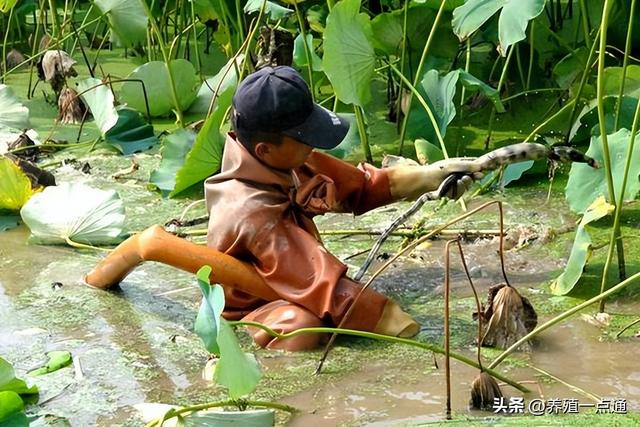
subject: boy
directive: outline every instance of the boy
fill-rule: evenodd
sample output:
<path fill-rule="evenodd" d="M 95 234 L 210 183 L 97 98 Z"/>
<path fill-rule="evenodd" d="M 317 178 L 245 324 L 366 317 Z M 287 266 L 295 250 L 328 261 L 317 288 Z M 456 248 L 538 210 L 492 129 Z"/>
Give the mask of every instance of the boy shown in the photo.
<path fill-rule="evenodd" d="M 208 246 L 252 263 L 270 289 L 248 293 L 225 287 L 225 317 L 262 322 L 283 334 L 304 327 L 335 326 L 340 322 L 362 286 L 346 277 L 347 267 L 324 248 L 312 218 L 327 212 L 351 212 L 359 214 L 397 200 L 415 198 L 425 192 L 437 189 L 442 181 L 454 172 L 468 174 L 458 181 L 455 192 L 460 196 L 478 175 L 470 162 L 452 160 L 428 166 L 379 169 L 365 163 L 356 167 L 313 149 L 329 149 L 338 145 L 346 135 L 350 124 L 337 115 L 313 103 L 309 89 L 299 74 L 289 67 L 264 68 L 250 75 L 238 86 L 233 102 L 232 132 L 227 136 L 221 172 L 205 181 L 205 195 L 209 214 Z M 394 302 L 378 292 L 367 289 L 358 301 L 343 327 L 405 337 L 414 336 L 419 330 L 419 325 Z M 275 339 L 260 330 L 250 329 L 254 340 L 263 347 L 305 351 L 316 346 L 321 338 L 318 334 L 305 334 L 283 340 Z M 269 301 L 256 296 L 275 293 L 279 297 Z"/>

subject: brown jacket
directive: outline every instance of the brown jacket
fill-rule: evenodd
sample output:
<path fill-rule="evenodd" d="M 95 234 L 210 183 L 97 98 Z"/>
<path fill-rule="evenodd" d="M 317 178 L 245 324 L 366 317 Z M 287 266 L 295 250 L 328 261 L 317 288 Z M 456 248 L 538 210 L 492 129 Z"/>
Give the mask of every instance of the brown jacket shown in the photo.
<path fill-rule="evenodd" d="M 303 166 L 289 173 L 270 168 L 254 157 L 230 133 L 226 140 L 221 172 L 205 181 L 205 196 L 209 214 L 208 245 L 237 258 L 251 262 L 263 277 L 269 289 L 257 289 L 250 294 L 225 288 L 226 304 L 225 316 L 238 319 L 269 301 L 283 299 L 305 307 L 328 324 L 338 324 L 361 286 L 345 276 L 347 267 L 324 248 L 312 218 L 327 212 L 352 212 L 358 214 L 391 202 L 387 173 L 366 163 L 356 167 L 323 153 L 314 151 Z M 367 290 L 343 327 L 373 331 L 388 298 L 374 291 Z"/>

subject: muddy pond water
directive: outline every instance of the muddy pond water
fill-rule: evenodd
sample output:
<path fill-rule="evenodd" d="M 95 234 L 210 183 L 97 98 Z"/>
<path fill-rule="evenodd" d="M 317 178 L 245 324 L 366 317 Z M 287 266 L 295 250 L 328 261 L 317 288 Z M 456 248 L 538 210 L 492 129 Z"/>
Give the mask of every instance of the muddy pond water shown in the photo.
<path fill-rule="evenodd" d="M 38 246 L 27 243 L 29 231 L 23 226 L 0 234 L 0 354 L 14 364 L 19 376 L 44 362 L 47 350 L 69 350 L 74 356 L 74 366 L 32 379 L 41 389 L 40 405 L 31 409 L 67 426 L 144 425 L 133 406 L 147 401 L 177 404 L 199 403 L 224 398 L 224 390 L 203 380 L 200 374 L 208 357 L 192 328 L 201 296 L 192 276 L 157 263 L 140 266 L 114 291 L 100 291 L 83 286 L 80 279 L 104 254 L 56 246 Z M 445 383 L 442 356 L 400 345 L 340 338 L 321 376 L 313 374 L 320 352 L 294 354 L 254 349 L 244 333 L 239 334 L 245 348 L 254 350 L 266 373 L 254 397 L 289 404 L 301 410 L 295 417 L 278 416 L 278 424 L 294 426 L 378 425 L 387 426 L 437 422 L 444 420 Z M 532 391 L 523 398 L 562 399 L 577 398 L 583 404 L 595 403 L 587 395 L 627 400 L 628 411 L 640 411 L 639 343 L 632 329 L 616 340 L 614 334 L 640 311 L 639 299 L 633 294 L 610 301 L 607 310 L 620 325 L 600 328 L 578 315 L 542 334 L 534 343 L 532 352 L 507 360 L 498 369 L 508 377 L 520 381 Z M 559 274 L 569 253 L 576 218 L 568 211 L 560 194 L 554 193 L 546 206 L 544 190 L 531 189 L 491 196 L 505 200 L 507 223 L 517 247 L 507 252 L 507 271 L 512 284 L 533 302 L 542 322 L 582 301 L 578 298 L 551 296 L 547 283 Z M 419 339 L 442 346 L 443 240 L 432 240 L 389 268 L 376 282 L 377 288 L 395 298 L 423 324 Z M 67 169 L 61 173 L 62 180 L 84 180 L 98 187 L 115 186 L 125 200 L 131 231 L 177 216 L 188 201 L 167 201 L 143 189 L 144 183 L 135 177 L 114 184 Z M 498 225 L 493 209 L 456 228 L 487 231 L 488 238 L 468 237 L 464 243 L 467 261 L 483 299 L 489 286 L 501 279 L 497 241 L 489 235 Z M 475 305 L 458 260 L 453 255 L 452 349 L 474 358 L 476 325 L 471 318 Z M 381 230 L 407 206 L 400 203 L 356 218 L 348 215 L 328 215 L 317 220 L 321 230 Z M 490 414 L 468 410 L 470 385 L 478 371 L 452 360 L 452 403 L 454 415 L 474 425 Z M 326 246 L 354 270 L 364 258 L 355 254 L 372 246 L 374 236 L 326 234 Z M 419 216 L 426 216 L 425 228 L 461 213 L 458 205 L 450 204 L 435 211 L 433 205 L 425 206 Z M 381 252 L 392 253 L 400 246 L 401 238 L 394 238 Z M 497 350 L 483 350 L 485 365 L 498 354 Z M 523 394 L 505 385 L 502 392 L 513 398 Z M 584 311 L 593 315 L 595 307 Z"/>

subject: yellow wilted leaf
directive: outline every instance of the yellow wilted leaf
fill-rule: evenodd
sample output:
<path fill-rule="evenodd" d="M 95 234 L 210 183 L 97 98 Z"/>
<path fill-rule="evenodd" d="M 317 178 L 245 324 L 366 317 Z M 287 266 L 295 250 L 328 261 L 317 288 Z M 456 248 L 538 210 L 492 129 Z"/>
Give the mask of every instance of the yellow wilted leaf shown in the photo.
<path fill-rule="evenodd" d="M 0 157 L 0 210 L 19 211 L 23 205 L 27 202 L 32 195 L 40 191 L 40 188 L 36 189 L 32 189 L 30 180 L 25 174 L 14 162 L 7 158 Z"/>

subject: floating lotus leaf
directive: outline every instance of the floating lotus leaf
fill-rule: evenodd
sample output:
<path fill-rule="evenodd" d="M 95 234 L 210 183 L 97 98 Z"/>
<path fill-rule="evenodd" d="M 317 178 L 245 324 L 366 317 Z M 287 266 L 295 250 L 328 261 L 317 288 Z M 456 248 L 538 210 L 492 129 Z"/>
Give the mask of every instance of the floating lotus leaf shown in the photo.
<path fill-rule="evenodd" d="M 146 91 L 151 117 L 168 115 L 175 107 L 167 66 L 163 61 L 151 61 L 138 67 L 129 75 L 128 79 L 142 80 Z M 183 58 L 170 61 L 170 66 L 175 80 L 177 100 L 182 111 L 186 110 L 195 99 L 200 81 L 193 64 Z M 147 112 L 143 88 L 139 81 L 130 81 L 123 83 L 120 92 L 120 99 L 131 107 L 145 114 Z"/>
<path fill-rule="evenodd" d="M 29 112 L 28 108 L 21 104 L 11 88 L 4 84 L 0 84 L 0 127 L 6 127 L 22 131 L 30 127 L 29 120 Z"/>
<path fill-rule="evenodd" d="M 96 78 L 88 78 L 78 83 L 78 92 L 91 111 L 95 122 L 101 133 L 103 135 L 117 123 L 118 119 L 118 114 L 114 105 L 114 96 L 109 86 L 102 84 L 102 81 Z"/>
<path fill-rule="evenodd" d="M 60 185 L 48 187 L 30 199 L 21 210 L 21 216 L 24 222 L 30 229 L 34 240 L 39 243 L 50 244 L 63 244 L 69 241 L 95 245 L 117 243 L 122 240 L 125 216 L 123 202 L 114 190 L 101 190 L 93 188 L 81 183 L 64 183 Z"/>
<path fill-rule="evenodd" d="M 207 351 L 214 354 L 219 355 L 220 351 L 218 343 L 218 337 L 220 329 L 220 317 L 224 308 L 224 293 L 221 285 L 209 285 L 209 278 L 212 268 L 209 266 L 204 266 L 197 272 L 198 284 L 203 295 L 199 311 L 194 326 L 195 333 L 201 338 Z"/>

